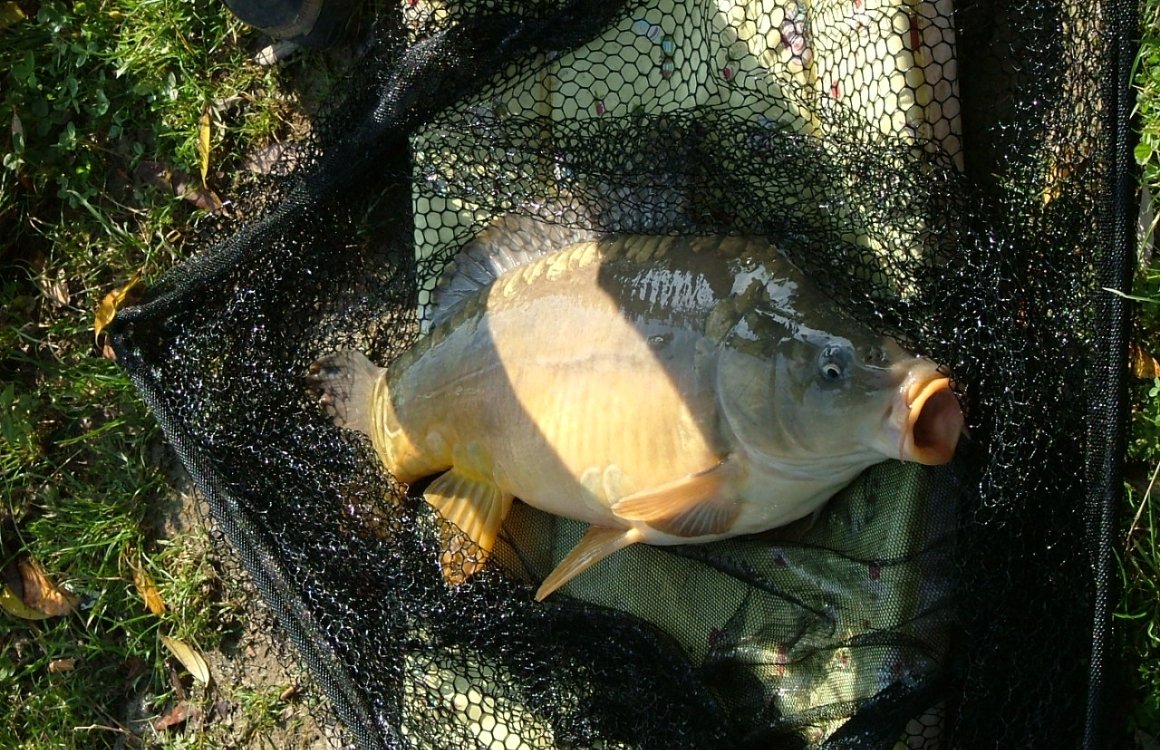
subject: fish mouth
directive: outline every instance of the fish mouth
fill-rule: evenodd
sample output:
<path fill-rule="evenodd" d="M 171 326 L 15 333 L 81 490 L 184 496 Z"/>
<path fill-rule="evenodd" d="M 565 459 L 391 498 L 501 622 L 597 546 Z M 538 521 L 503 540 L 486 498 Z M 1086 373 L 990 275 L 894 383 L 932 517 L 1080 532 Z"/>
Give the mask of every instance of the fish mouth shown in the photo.
<path fill-rule="evenodd" d="M 907 409 L 901 437 L 900 458 L 905 461 L 913 461 L 928 465 L 939 465 L 947 463 L 952 459 L 965 422 L 960 402 L 952 390 L 950 378 L 944 377 L 935 377 L 915 381 L 905 386 L 903 395 Z"/>

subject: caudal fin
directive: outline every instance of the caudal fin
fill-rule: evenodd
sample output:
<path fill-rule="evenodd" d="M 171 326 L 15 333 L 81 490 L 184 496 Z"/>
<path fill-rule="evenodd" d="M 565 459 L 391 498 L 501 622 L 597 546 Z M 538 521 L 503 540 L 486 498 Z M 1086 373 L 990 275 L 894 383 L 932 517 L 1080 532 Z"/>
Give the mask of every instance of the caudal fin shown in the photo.
<path fill-rule="evenodd" d="M 310 366 L 307 379 L 318 396 L 319 401 L 337 426 L 360 431 L 370 436 L 372 430 L 371 414 L 374 386 L 383 369 L 376 366 L 361 352 L 350 350 L 337 352 L 320 358 Z"/>

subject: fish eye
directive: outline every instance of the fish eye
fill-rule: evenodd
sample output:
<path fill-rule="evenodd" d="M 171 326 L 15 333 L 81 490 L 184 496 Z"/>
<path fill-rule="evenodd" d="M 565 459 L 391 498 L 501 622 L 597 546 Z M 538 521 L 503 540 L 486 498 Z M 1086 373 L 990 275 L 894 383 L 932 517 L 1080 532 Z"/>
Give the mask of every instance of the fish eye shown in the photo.
<path fill-rule="evenodd" d="M 831 345 L 823 348 L 819 356 L 819 373 L 823 381 L 831 383 L 837 382 L 845 378 L 851 357 L 842 347 Z"/>

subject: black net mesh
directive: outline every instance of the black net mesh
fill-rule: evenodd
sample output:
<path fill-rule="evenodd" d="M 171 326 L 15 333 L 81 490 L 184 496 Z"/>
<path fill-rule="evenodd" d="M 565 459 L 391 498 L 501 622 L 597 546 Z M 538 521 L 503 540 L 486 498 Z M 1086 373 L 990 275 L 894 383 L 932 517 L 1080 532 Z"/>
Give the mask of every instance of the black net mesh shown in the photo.
<path fill-rule="evenodd" d="M 1108 544 L 1122 452 L 1122 302 L 1103 287 L 1125 288 L 1132 231 L 1125 97 L 1135 9 L 1126 3 L 717 0 L 409 1 L 379 17 L 369 50 L 297 154 L 294 171 L 241 200 L 243 219 L 217 231 L 191 262 L 156 283 L 140 306 L 120 312 L 112 327 L 117 351 L 262 591 L 345 722 L 365 748 L 938 748 L 1107 746 L 1101 715 L 1107 660 Z M 742 234 L 767 237 L 847 313 L 951 369 L 964 392 L 969 432 L 951 466 L 932 468 L 889 462 L 870 468 L 807 524 L 709 544 L 664 548 L 636 545 L 604 561 L 541 604 L 533 589 L 580 536 L 583 526 L 516 504 L 491 563 L 461 586 L 445 584 L 439 547 L 455 530 L 384 472 L 368 440 L 334 427 L 306 386 L 310 363 L 333 349 L 359 349 L 385 365 L 428 330 L 433 292 L 443 266 L 482 229 L 504 214 L 530 215 L 568 231 L 694 235 Z"/>

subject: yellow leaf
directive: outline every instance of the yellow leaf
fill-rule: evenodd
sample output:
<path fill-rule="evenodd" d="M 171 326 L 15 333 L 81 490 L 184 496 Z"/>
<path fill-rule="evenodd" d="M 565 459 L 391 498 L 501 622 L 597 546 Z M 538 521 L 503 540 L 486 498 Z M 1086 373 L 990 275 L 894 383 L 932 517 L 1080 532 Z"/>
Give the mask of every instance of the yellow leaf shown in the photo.
<path fill-rule="evenodd" d="M 107 294 L 98 307 L 94 319 L 94 331 L 95 337 L 98 342 L 100 334 L 113 320 L 117 312 L 135 290 L 140 281 L 141 272 L 139 269 L 124 286 Z"/>
<path fill-rule="evenodd" d="M 153 580 L 143 566 L 136 564 L 132 566 L 134 584 L 150 612 L 159 616 L 165 613 L 164 602 Z"/>
<path fill-rule="evenodd" d="M 43 613 L 47 616 L 63 616 L 72 612 L 79 602 L 79 597 L 58 586 L 48 578 L 41 567 L 35 561 L 28 558 L 20 558 L 17 563 L 23 585 L 23 603 L 30 608 Z"/>
<path fill-rule="evenodd" d="M 4 29 L 26 19 L 26 15 L 17 2 L 0 2 L 0 30 Z"/>
<path fill-rule="evenodd" d="M 19 618 L 27 620 L 41 620 L 46 619 L 48 615 L 28 607 L 24 603 L 21 599 L 7 584 L 3 584 L 0 588 L 0 608 L 12 615 Z"/>
<path fill-rule="evenodd" d="M 183 642 L 167 636 L 161 635 L 161 641 L 166 647 L 190 673 L 198 682 L 209 685 L 210 677 L 209 669 L 204 659 L 196 650 Z"/>
<path fill-rule="evenodd" d="M 209 169 L 211 141 L 211 111 L 208 102 L 204 108 L 198 123 L 198 134 L 197 147 L 200 160 L 200 172 L 202 185 L 205 186 Z"/>

